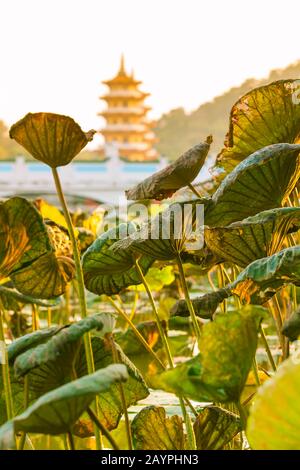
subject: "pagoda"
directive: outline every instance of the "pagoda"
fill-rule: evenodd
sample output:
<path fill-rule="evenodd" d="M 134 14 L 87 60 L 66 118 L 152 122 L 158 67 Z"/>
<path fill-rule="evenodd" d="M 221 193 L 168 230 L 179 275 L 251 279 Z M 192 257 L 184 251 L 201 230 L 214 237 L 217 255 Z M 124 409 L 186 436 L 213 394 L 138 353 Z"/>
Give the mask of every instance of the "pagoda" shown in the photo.
<path fill-rule="evenodd" d="M 101 131 L 105 141 L 105 156 L 110 157 L 109 153 L 117 152 L 118 156 L 125 161 L 138 162 L 146 162 L 157 161 L 159 158 L 158 154 L 153 145 L 156 141 L 155 135 L 152 129 L 154 124 L 146 119 L 147 114 L 150 108 L 144 104 L 145 99 L 150 95 L 138 89 L 142 82 L 136 80 L 133 73 L 127 74 L 124 64 L 124 57 L 122 56 L 119 70 L 116 76 L 110 80 L 101 82 L 108 87 L 108 91 L 105 95 L 101 97 L 107 104 L 106 110 L 99 114 L 106 119 L 106 126 Z"/>

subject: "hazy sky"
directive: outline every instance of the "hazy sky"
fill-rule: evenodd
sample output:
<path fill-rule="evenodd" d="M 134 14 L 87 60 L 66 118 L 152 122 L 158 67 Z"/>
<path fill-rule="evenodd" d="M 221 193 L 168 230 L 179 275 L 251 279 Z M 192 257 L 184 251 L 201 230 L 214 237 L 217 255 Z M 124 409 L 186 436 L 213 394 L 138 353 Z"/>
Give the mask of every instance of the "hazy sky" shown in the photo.
<path fill-rule="evenodd" d="M 156 117 L 172 108 L 182 106 L 190 110 L 249 77 L 262 77 L 267 75 L 270 69 L 285 66 L 300 58 L 299 22 L 300 14 L 300 0 L 70 0 L 0 0 L 0 34 L 1 56 L 0 93 L 0 117 L 10 124 L 30 111 L 49 111 L 68 114 L 75 118 L 84 128 L 100 128 L 101 121 L 96 114 L 103 106 L 97 98 L 105 90 L 100 80 L 111 78 L 118 69 L 121 51 L 125 54 L 126 65 L 135 69 L 136 77 L 144 81 L 144 89 L 153 93 L 148 103 L 154 108 L 152 116 Z"/>

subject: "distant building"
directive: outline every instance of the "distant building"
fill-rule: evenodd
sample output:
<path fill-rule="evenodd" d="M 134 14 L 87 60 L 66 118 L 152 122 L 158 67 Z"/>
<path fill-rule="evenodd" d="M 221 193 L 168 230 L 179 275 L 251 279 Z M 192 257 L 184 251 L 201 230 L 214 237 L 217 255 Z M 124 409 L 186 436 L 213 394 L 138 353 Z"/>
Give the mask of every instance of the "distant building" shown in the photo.
<path fill-rule="evenodd" d="M 119 70 L 116 76 L 112 80 L 102 81 L 109 89 L 105 95 L 100 98 L 107 102 L 107 107 L 100 115 L 106 119 L 106 125 L 101 132 L 104 137 L 105 141 L 104 151 L 105 157 L 109 158 L 117 156 L 123 160 L 137 162 L 154 162 L 159 160 L 159 154 L 153 146 L 156 140 L 156 138 L 152 128 L 154 124 L 147 119 L 147 114 L 150 108 L 144 104 L 145 99 L 150 95 L 138 89 L 142 82 L 138 81 L 134 78 L 133 71 L 129 76 L 126 71 L 124 64 L 124 57 L 122 56 Z"/>

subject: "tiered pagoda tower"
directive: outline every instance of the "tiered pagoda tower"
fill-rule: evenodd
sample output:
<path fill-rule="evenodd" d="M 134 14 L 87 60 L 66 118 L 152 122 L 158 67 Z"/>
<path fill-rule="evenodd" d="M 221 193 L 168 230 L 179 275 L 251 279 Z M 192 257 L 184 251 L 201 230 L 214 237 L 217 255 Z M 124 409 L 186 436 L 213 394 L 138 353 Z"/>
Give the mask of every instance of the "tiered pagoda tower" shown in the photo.
<path fill-rule="evenodd" d="M 142 82 L 138 81 L 134 78 L 133 71 L 129 76 L 126 72 L 124 64 L 124 58 L 122 55 L 119 71 L 113 79 L 102 82 L 109 88 L 108 93 L 100 98 L 107 102 L 107 107 L 100 115 L 106 119 L 106 126 L 101 132 L 105 139 L 106 154 L 111 146 L 117 151 L 120 158 L 127 161 L 146 162 L 158 160 L 158 152 L 152 147 L 156 139 L 152 130 L 153 124 L 147 120 L 147 112 L 151 109 L 144 104 L 145 98 L 149 96 L 149 93 L 142 92 L 139 88 Z"/>

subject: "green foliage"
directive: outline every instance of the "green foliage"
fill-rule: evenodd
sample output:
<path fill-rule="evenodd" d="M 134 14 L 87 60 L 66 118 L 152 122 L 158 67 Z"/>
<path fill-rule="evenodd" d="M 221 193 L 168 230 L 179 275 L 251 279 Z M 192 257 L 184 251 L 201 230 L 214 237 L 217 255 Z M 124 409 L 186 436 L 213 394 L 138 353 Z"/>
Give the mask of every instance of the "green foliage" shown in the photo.
<path fill-rule="evenodd" d="M 211 101 L 203 104 L 190 113 L 185 112 L 182 108 L 175 109 L 164 115 L 159 119 L 155 131 L 158 137 L 157 147 L 158 151 L 172 160 L 176 159 L 178 155 L 182 154 L 187 148 L 197 144 L 208 135 L 212 133 L 214 141 L 212 147 L 212 153 L 219 152 L 224 142 L 224 137 L 228 130 L 228 117 L 232 108 L 233 104 L 243 96 L 249 93 L 251 89 L 269 84 L 274 81 L 290 79 L 299 79 L 300 75 L 300 61 L 299 61 L 283 69 L 277 69 L 270 72 L 269 76 L 261 80 L 249 79 L 244 82 L 239 86 L 230 89 L 221 95 L 216 97 Z M 278 142 L 272 140 L 269 144 Z M 277 98 L 273 102 L 274 106 L 277 100 Z M 287 142 L 286 139 L 281 142 Z"/>
<path fill-rule="evenodd" d="M 14 448 L 14 434 L 21 431 L 28 432 L 50 434 L 60 434 L 71 431 L 72 427 L 78 419 L 89 406 L 97 394 L 108 390 L 113 383 L 126 381 L 128 376 L 125 365 L 115 364 L 99 370 L 93 374 L 88 375 L 64 385 L 44 395 L 40 398 L 23 413 L 4 425 L 0 430 L 0 449 Z"/>

